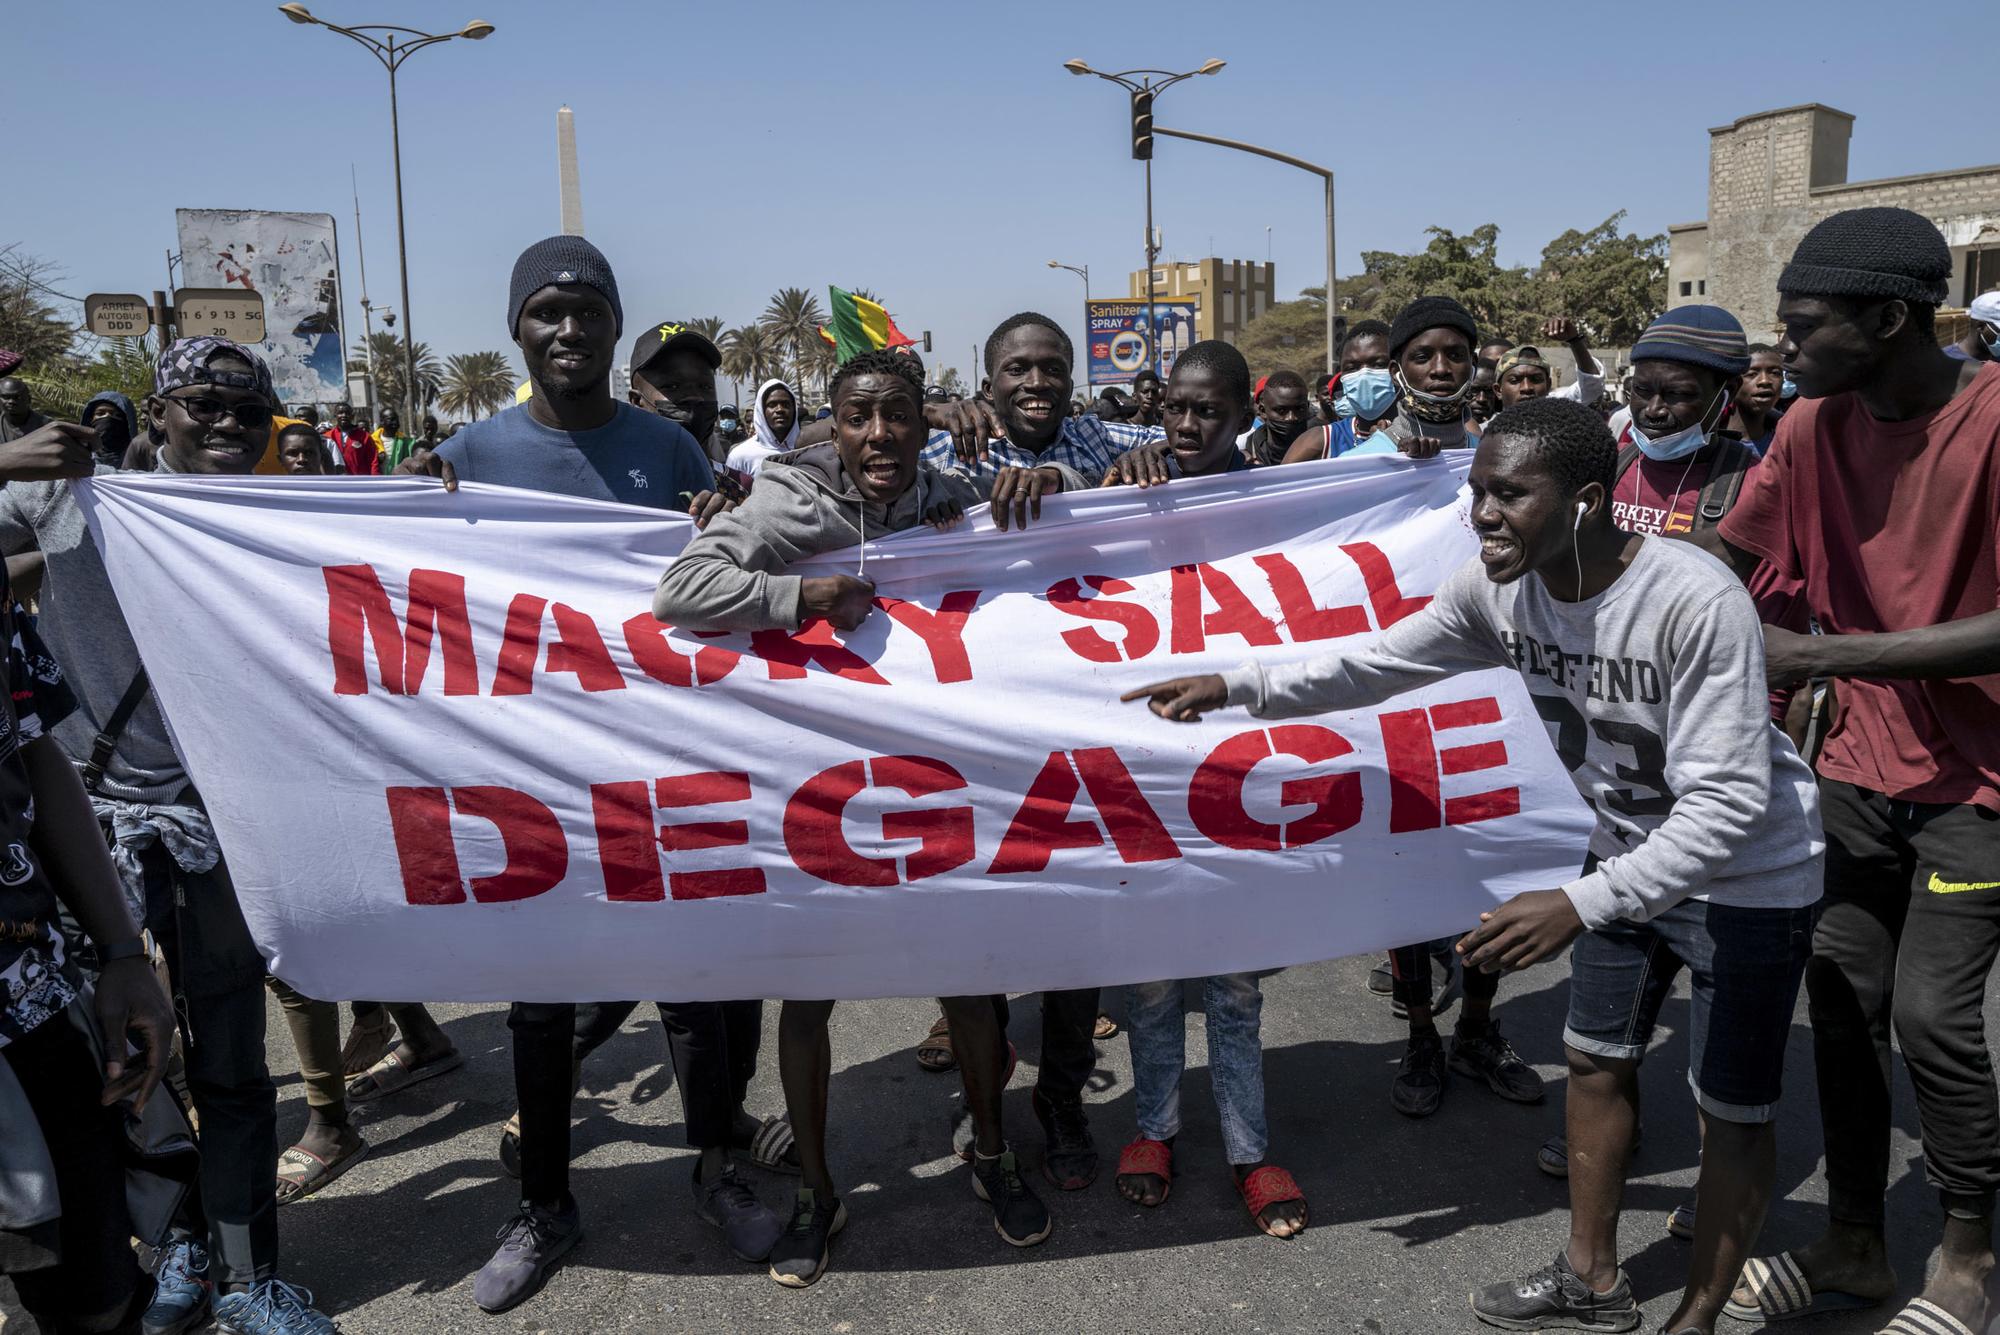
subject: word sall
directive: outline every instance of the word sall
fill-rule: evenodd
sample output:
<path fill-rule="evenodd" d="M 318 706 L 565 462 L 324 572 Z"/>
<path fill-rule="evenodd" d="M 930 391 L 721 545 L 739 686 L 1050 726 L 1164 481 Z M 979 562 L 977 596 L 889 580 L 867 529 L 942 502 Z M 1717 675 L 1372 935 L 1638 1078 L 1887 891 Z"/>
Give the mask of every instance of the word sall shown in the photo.
<path fill-rule="evenodd" d="M 1355 648 L 1426 605 L 1434 588 L 1474 552 L 1462 490 L 1467 460 L 1357 459 L 1054 498 L 1026 532 L 997 532 L 982 507 L 952 532 L 908 531 L 867 545 L 876 608 L 856 632 L 689 633 L 654 621 L 653 584 L 695 531 L 685 517 L 472 483 L 449 495 L 434 481 L 123 475 L 78 485 L 119 598 L 189 768 L 215 823 L 252 931 L 273 972 L 312 997 L 479 1001 L 869 997 L 1026 991 L 1278 967 L 1462 932 L 1500 898 L 1574 878 L 1590 823 L 1518 678 L 1506 669 L 1462 676 L 1359 712 L 1267 723 L 1234 709 L 1178 726 L 1116 697 L 1152 680 Z M 858 548 L 806 562 L 800 573 L 857 572 Z"/>

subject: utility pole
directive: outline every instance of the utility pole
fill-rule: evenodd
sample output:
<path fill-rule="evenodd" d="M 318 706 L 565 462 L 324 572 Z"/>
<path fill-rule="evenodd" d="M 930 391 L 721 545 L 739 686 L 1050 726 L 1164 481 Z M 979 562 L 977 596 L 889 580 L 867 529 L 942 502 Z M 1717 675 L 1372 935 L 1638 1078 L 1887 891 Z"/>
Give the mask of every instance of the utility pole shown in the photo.
<path fill-rule="evenodd" d="M 358 198 L 358 182 L 352 162 L 350 172 L 354 203 L 357 253 L 361 283 L 360 306 L 364 314 L 365 339 L 364 344 L 364 374 L 371 411 L 379 411 L 378 393 L 374 362 L 375 351 L 372 341 L 372 307 L 367 291 L 365 260 L 365 249 Z M 343 376 L 343 400 L 347 397 L 345 391 L 345 377 Z"/>

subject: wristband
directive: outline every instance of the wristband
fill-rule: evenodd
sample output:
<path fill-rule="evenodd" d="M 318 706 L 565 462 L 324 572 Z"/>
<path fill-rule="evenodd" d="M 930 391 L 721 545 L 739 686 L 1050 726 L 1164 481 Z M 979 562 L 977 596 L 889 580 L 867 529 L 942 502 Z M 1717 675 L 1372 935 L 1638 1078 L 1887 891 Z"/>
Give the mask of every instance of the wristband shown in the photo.
<path fill-rule="evenodd" d="M 95 949 L 100 965 L 130 958 L 142 958 L 147 954 L 140 936 L 134 935 L 111 943 L 96 945 Z"/>

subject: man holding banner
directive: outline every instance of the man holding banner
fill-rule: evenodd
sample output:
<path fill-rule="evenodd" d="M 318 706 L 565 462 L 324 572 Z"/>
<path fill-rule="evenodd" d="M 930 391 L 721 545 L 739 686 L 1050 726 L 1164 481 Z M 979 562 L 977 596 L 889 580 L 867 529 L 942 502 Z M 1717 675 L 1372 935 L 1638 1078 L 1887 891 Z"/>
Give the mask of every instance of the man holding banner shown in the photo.
<path fill-rule="evenodd" d="M 1639 1064 L 1674 976 L 1685 966 L 1693 983 L 1689 1081 L 1700 1113 L 1704 1144 L 1690 1282 L 1666 1331 L 1710 1333 L 1766 1211 L 1775 1175 L 1775 1116 L 1791 1014 L 1807 956 L 1825 849 L 1812 774 L 1768 715 L 1761 626 L 1750 598 L 1722 564 L 1688 546 L 1620 531 L 1609 506 L 1618 447 L 1596 412 L 1567 400 L 1539 399 L 1500 413 L 1489 423 L 1471 470 L 1471 522 L 1480 539 L 1479 565 L 1460 568 L 1425 609 L 1398 622 L 1370 646 L 1297 663 L 1164 681 L 1126 694 L 1164 718 L 1185 723 L 1231 704 L 1266 719 L 1359 708 L 1460 672 L 1510 665 L 1519 672 L 1596 822 L 1582 874 L 1558 889 L 1529 891 L 1486 913 L 1457 947 L 1467 968 L 1523 970 L 1574 943 L 1566 1043 L 1569 1065 L 1570 1241 L 1550 1266 L 1473 1293 L 1474 1314 L 1495 1327 L 1632 1331 L 1641 1315 L 1615 1249 L 1625 1167 L 1637 1128 Z"/>

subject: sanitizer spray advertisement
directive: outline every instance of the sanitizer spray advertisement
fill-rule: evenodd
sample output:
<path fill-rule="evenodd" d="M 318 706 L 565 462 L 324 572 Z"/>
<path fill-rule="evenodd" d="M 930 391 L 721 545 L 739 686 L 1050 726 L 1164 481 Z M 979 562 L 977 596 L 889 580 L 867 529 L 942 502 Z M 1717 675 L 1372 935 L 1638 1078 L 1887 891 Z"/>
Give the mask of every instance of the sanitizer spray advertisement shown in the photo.
<path fill-rule="evenodd" d="M 1154 364 L 1154 348 L 1158 350 L 1157 368 L 1162 377 L 1170 375 L 1175 357 L 1196 341 L 1198 301 L 1185 298 L 1154 302 L 1152 328 L 1148 328 L 1148 303 L 1143 298 L 1092 300 L 1086 303 L 1089 379 L 1094 387 L 1130 383 L 1140 370 Z"/>

